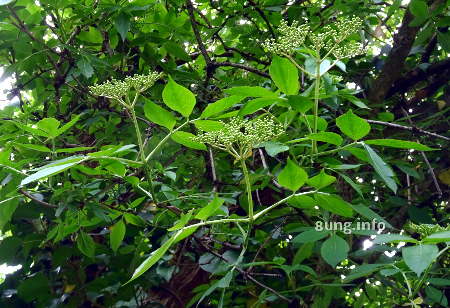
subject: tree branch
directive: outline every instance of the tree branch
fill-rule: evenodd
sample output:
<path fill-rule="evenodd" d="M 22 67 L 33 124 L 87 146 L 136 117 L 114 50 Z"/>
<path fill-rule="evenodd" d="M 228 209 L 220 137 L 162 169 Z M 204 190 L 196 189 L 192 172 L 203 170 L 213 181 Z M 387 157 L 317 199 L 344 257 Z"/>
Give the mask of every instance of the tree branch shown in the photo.
<path fill-rule="evenodd" d="M 40 200 L 35 197 L 27 191 L 23 189 L 19 189 L 19 192 L 25 196 L 39 204 L 49 208 L 58 208 L 58 206 Z"/>
<path fill-rule="evenodd" d="M 369 123 L 382 125 L 400 129 L 405 130 L 412 131 L 410 132 L 431 136 L 437 138 L 443 139 L 450 142 L 450 138 L 445 136 L 430 132 L 414 126 L 406 126 L 398 124 L 380 121 L 374 120 L 365 120 Z"/>

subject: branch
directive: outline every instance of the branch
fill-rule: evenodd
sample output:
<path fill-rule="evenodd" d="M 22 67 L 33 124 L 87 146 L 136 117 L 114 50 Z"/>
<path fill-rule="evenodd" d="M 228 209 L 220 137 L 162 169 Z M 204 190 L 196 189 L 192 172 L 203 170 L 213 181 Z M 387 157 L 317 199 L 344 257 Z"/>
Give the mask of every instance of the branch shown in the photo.
<path fill-rule="evenodd" d="M 19 189 L 19 192 L 25 196 L 39 204 L 49 208 L 58 208 L 58 206 L 48 203 L 44 201 L 42 201 L 38 199 L 27 191 L 23 189 Z"/>
<path fill-rule="evenodd" d="M 270 78 L 270 75 L 258 69 L 248 66 L 241 64 L 229 62 L 215 62 L 212 64 L 216 67 L 226 66 L 239 68 L 253 73 L 263 77 Z"/>
<path fill-rule="evenodd" d="M 200 32 L 199 32 L 195 18 L 194 12 L 194 8 L 192 3 L 190 0 L 186 0 L 186 5 L 190 19 L 193 31 L 200 50 L 205 60 L 207 66 L 211 64 L 211 59 L 209 55 L 201 38 Z"/>
<path fill-rule="evenodd" d="M 450 69 L 450 57 L 448 59 L 431 64 L 428 68 L 424 70 L 419 68 L 414 69 L 409 72 L 403 77 L 398 79 L 388 91 L 386 95 L 386 99 L 390 97 L 397 93 L 405 92 L 410 88 L 416 84 L 434 75 L 446 75 L 446 71 Z"/>
<path fill-rule="evenodd" d="M 393 47 L 388 55 L 382 70 L 377 79 L 373 83 L 368 96 L 370 101 L 375 104 L 381 103 L 384 99 L 390 88 L 393 83 L 400 78 L 404 65 L 404 63 L 410 51 L 420 28 L 418 27 L 410 27 L 409 24 L 415 18 L 409 10 L 406 10 L 400 27 L 394 37 Z"/>
<path fill-rule="evenodd" d="M 365 120 L 370 123 L 382 125 L 401 129 L 410 131 L 414 133 L 417 133 L 430 136 L 437 138 L 443 139 L 450 142 L 450 138 L 445 136 L 430 132 L 414 126 L 406 126 L 398 124 L 380 121 L 374 120 Z"/>
<path fill-rule="evenodd" d="M 442 198 L 442 191 L 437 180 L 435 173 L 424 151 L 420 151 L 421 154 L 428 168 L 431 175 L 437 192 L 440 198 L 441 196 Z M 412 125 L 413 123 L 410 116 L 409 115 L 406 111 L 406 110 L 402 108 L 402 111 L 405 116 L 410 124 Z"/>
<path fill-rule="evenodd" d="M 268 19 L 265 15 L 261 8 L 258 7 L 256 3 L 252 0 L 249 0 L 250 5 L 251 5 L 262 18 L 266 24 L 270 33 L 273 38 L 276 38 L 275 34 L 269 20 Z"/>
<path fill-rule="evenodd" d="M 268 286 L 262 283 L 255 279 L 252 275 L 238 267 L 239 266 L 234 266 L 235 269 L 246 278 L 253 282 L 257 285 L 271 292 L 277 296 L 281 299 L 289 303 L 292 301 L 275 290 Z M 209 252 L 218 258 L 227 263 L 229 263 L 230 262 L 221 255 L 215 251 L 206 244 L 201 241 L 202 240 L 194 236 L 195 240 L 203 247 Z"/>

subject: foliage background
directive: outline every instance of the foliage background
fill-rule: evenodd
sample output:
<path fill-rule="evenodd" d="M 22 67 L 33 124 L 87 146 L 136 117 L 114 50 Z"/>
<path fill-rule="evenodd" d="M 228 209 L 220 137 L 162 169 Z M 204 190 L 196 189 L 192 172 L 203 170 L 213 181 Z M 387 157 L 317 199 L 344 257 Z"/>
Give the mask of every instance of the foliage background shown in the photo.
<path fill-rule="evenodd" d="M 311 176 L 328 166 L 342 166 L 331 172 L 338 180 L 327 190 L 352 204 L 362 204 L 380 215 L 398 231 L 405 230 L 411 237 L 420 238 L 413 224 L 448 225 L 449 163 L 450 31 L 449 0 L 284 1 L 270 0 L 251 1 L 112 1 L 0 0 L 0 65 L 4 68 L 3 78 L 13 77 L 14 83 L 6 98 L 17 103 L 0 111 L 0 228 L 4 237 L 0 243 L 0 264 L 23 265 L 0 285 L 2 307 L 180 307 L 194 302 L 223 275 L 227 262 L 234 262 L 243 243 L 237 225 L 229 224 L 216 229 L 206 227 L 171 248 L 159 262 L 140 278 L 124 286 L 138 265 L 167 239 L 167 230 L 177 219 L 177 211 L 204 207 L 212 198 L 213 189 L 220 193 L 230 214 L 245 216 L 246 203 L 241 169 L 224 153 L 211 150 L 199 151 L 169 140 L 149 163 L 154 173 L 154 186 L 159 202 L 155 204 L 133 184 L 134 178 L 143 179 L 142 169 L 106 160 L 90 161 L 50 178 L 18 189 L 25 175 L 34 173 L 33 169 L 56 159 L 101 150 L 104 145 L 122 146 L 136 143 L 135 130 L 125 109 L 105 98 L 92 95 L 88 87 L 93 84 L 151 71 L 163 72 L 164 76 L 135 106 L 148 152 L 167 134 L 167 130 L 146 119 L 144 108 L 148 98 L 162 107 L 162 93 L 169 76 L 197 95 L 194 116 L 200 115 L 207 105 L 226 96 L 225 89 L 240 86 L 261 86 L 273 91 L 278 89 L 268 74 L 273 56 L 261 46 L 265 40 L 277 37 L 280 20 L 308 22 L 314 30 L 319 31 L 338 17 L 360 16 L 364 26 L 355 36 L 368 48 L 366 54 L 344 61 L 345 71 L 335 67 L 324 77 L 320 113 L 330 132 L 340 133 L 334 120 L 351 109 L 372 125 L 370 139 L 394 138 L 419 142 L 440 150 L 427 153 L 382 147 L 376 150 L 393 169 L 398 187 L 397 194 L 390 190 L 358 150 L 335 152 L 303 166 Z M 321 214 L 314 208 L 291 204 L 283 206 L 256 222 L 243 265 L 255 261 L 264 262 L 250 270 L 236 274 L 230 287 L 212 293 L 199 305 L 217 307 L 224 293 L 224 307 L 359 307 L 363 305 L 387 307 L 423 300 L 429 305 L 446 306 L 445 292 L 449 289 L 448 254 L 442 255 L 423 282 L 405 266 L 398 245 L 376 245 L 368 250 L 368 235 L 341 235 L 350 247 L 348 259 L 334 269 L 321 256 L 322 239 L 305 243 L 292 239 L 311 227 Z M 274 181 L 289 157 L 298 157 L 306 149 L 285 142 L 304 137 L 308 132 L 299 115 L 287 104 L 275 104 L 269 108 L 276 117 L 289 125 L 288 134 L 269 147 L 255 149 L 248 161 L 255 204 L 260 209 L 284 197 L 287 192 Z M 45 118 L 53 118 L 65 125 L 77 115 L 82 116 L 70 129 L 48 142 L 15 124 L 32 126 Z M 420 288 L 411 299 L 402 271 L 385 275 L 374 269 L 365 269 L 358 279 L 344 283 L 341 278 L 361 264 L 389 264 L 394 263 L 407 273 L 407 281 Z M 111 249 L 111 226 L 125 229 L 116 252 Z M 300 93 L 306 93 L 311 83 L 307 76 L 300 74 Z M 50 147 L 50 153 L 44 151 L 28 144 Z M 132 159 L 137 153 L 127 152 L 125 157 Z M 290 304 L 276 295 L 288 296 Z M 349 164 L 362 166 L 343 170 Z M 321 144 L 322 150 L 331 149 Z"/>

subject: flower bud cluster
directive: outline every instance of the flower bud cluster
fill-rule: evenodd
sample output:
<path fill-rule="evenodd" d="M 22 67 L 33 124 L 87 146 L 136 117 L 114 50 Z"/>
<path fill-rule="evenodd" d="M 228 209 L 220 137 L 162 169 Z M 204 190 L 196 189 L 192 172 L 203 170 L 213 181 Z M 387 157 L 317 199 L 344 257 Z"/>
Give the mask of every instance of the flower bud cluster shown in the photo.
<path fill-rule="evenodd" d="M 237 117 L 231 118 L 229 122 L 223 122 L 223 128 L 217 131 L 201 132 L 195 137 L 192 139 L 195 141 L 209 144 L 214 147 L 227 151 L 234 155 L 238 154 L 239 155 L 245 157 L 245 153 L 248 153 L 251 149 L 264 142 L 272 139 L 280 135 L 284 132 L 284 127 L 273 118 L 267 117 L 268 116 L 253 120 L 243 119 Z"/>
<path fill-rule="evenodd" d="M 364 52 L 361 44 L 353 41 L 346 41 L 350 35 L 358 31 L 362 24 L 362 20 L 357 17 L 351 18 L 343 18 L 338 20 L 333 24 L 324 27 L 322 32 L 314 33 L 310 30 L 308 25 L 298 25 L 298 22 L 294 22 L 291 26 L 288 26 L 286 21 L 282 21 L 279 30 L 281 34 L 278 41 L 270 39 L 262 45 L 269 51 L 281 55 L 290 55 L 297 49 L 302 46 L 307 38 L 311 41 L 313 49 L 320 53 L 323 50 L 327 55 L 332 54 L 337 59 L 348 58 L 359 55 Z"/>
<path fill-rule="evenodd" d="M 422 238 L 426 237 L 434 233 L 448 231 L 450 231 L 450 225 L 446 226 L 448 227 L 443 227 L 439 225 L 435 224 L 423 224 L 417 225 L 411 222 L 409 222 L 406 227 L 413 232 L 419 233 L 420 234 Z"/>
<path fill-rule="evenodd" d="M 149 88 L 161 77 L 161 73 L 152 72 L 147 75 L 136 75 L 127 77 L 122 81 L 117 80 L 113 79 L 102 84 L 98 84 L 88 87 L 94 95 L 107 97 L 110 98 L 120 100 L 129 93 L 130 90 L 133 89 L 138 92 L 143 92 Z"/>
<path fill-rule="evenodd" d="M 301 25 L 298 25 L 298 21 L 294 21 L 290 27 L 285 20 L 282 20 L 280 25 L 278 29 L 281 35 L 277 41 L 270 39 L 263 43 L 263 46 L 270 52 L 278 54 L 292 54 L 297 48 L 303 44 L 309 32 L 309 26 L 305 24 Z"/>

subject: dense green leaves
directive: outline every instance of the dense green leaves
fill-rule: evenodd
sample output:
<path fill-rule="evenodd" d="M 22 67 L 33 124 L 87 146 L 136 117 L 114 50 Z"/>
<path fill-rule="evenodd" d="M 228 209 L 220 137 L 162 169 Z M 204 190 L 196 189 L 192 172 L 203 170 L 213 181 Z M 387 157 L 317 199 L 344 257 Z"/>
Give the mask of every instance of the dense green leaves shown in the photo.
<path fill-rule="evenodd" d="M 218 307 L 247 306 L 363 307 L 442 306 L 448 306 L 446 270 L 449 240 L 446 198 L 448 194 L 448 96 L 449 10 L 446 2 L 420 0 L 402 1 L 246 1 L 98 1 L 0 0 L 0 70 L 2 90 L 0 96 L 0 270 L 14 271 L 10 266 L 23 266 L 8 276 L 0 273 L 0 307 L 46 307 L 199 306 Z M 231 121 L 265 119 L 256 131 L 250 125 L 229 131 Z M 204 144 L 193 141 L 204 132 L 209 132 Z M 271 128 L 270 121 L 280 124 L 275 135 Z M 249 219 L 251 203 L 256 221 Z"/>

